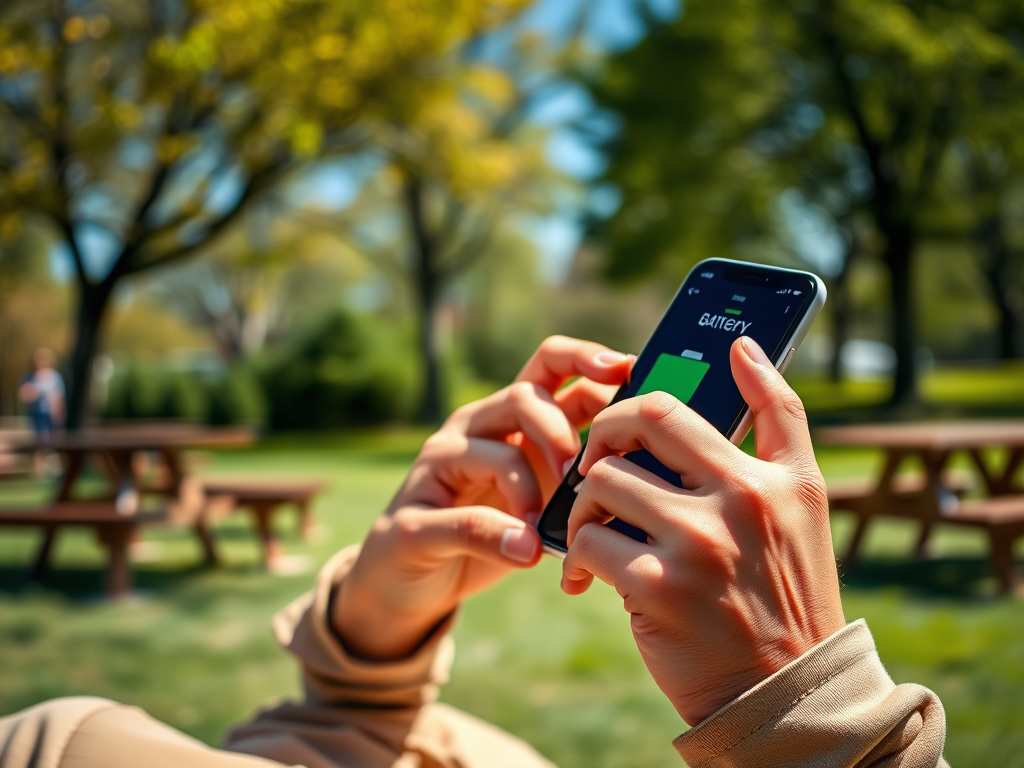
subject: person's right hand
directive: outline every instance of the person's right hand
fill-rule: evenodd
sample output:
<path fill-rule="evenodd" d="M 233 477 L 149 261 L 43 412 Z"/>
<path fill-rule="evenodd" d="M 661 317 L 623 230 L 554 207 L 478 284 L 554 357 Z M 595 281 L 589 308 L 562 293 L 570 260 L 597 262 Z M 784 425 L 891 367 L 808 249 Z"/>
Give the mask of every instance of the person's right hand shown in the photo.
<path fill-rule="evenodd" d="M 407 656 L 465 597 L 480 591 L 517 568 L 532 567 L 541 556 L 541 543 L 534 526 L 547 498 L 564 475 L 566 462 L 574 460 L 580 446 L 578 430 L 608 403 L 631 369 L 632 358 L 597 344 L 563 337 L 547 338 L 517 377 L 517 382 L 486 398 L 457 409 L 427 441 L 388 510 L 373 526 L 353 567 L 336 594 L 332 609 L 333 627 L 348 649 L 359 657 L 381 662 Z"/>
<path fill-rule="evenodd" d="M 744 454 L 701 417 L 667 393 L 656 392 L 613 405 L 595 419 L 579 470 L 586 478 L 569 519 L 568 552 L 563 568 L 563 590 L 571 595 L 585 592 L 595 576 L 615 587 L 630 615 L 634 637 L 652 676 L 686 722 L 696 724 L 845 626 L 832 547 L 825 487 L 814 458 L 805 415 L 799 399 L 754 341 L 743 337 L 731 347 L 733 378 L 753 413 L 757 459 Z M 680 476 L 687 491 L 676 488 L 621 456 L 643 447 Z M 638 542 L 604 526 L 614 516 L 649 533 L 648 543 Z"/>

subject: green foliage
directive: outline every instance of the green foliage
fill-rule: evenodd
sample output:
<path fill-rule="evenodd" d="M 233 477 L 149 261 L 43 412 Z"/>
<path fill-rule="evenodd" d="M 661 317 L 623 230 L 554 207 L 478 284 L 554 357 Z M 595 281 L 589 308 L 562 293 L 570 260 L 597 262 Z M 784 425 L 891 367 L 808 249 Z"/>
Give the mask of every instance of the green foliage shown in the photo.
<path fill-rule="evenodd" d="M 361 319 L 339 311 L 303 337 L 285 346 L 264 365 L 261 377 L 269 408 L 269 422 L 274 429 L 328 429 L 386 422 L 408 416 L 415 377 L 409 354 L 395 345 L 395 335 L 382 326 L 382 321 L 367 318 Z"/>
<path fill-rule="evenodd" d="M 193 375 L 179 372 L 170 374 L 165 382 L 163 404 L 157 415 L 161 419 L 179 419 L 200 422 L 206 420 L 209 408 L 209 399 L 207 389 L 203 382 Z"/>
<path fill-rule="evenodd" d="M 915 273 L 924 242 L 940 228 L 944 237 L 966 243 L 1006 185 L 1005 178 L 1019 178 L 1024 162 L 1019 150 L 1021 95 L 1024 91 L 1024 7 L 1015 0 L 870 0 L 785 0 L 773 4 L 736 0 L 692 0 L 674 22 L 655 25 L 650 35 L 632 50 L 614 56 L 594 88 L 600 103 L 623 117 L 622 130 L 610 145 L 611 161 L 606 178 L 622 192 L 623 206 L 596 230 L 610 245 L 607 272 L 618 279 L 662 272 L 677 276 L 701 257 L 727 255 L 779 262 L 803 257 L 843 282 L 851 257 L 879 257 L 889 273 L 889 338 L 898 353 L 894 401 L 915 396 L 916 301 L 926 296 Z M 1000 286 L 1009 279 L 1020 282 L 1022 254 L 1009 266 L 1004 240 L 986 235 L 980 249 L 999 311 L 1008 318 L 1021 292 L 1005 295 Z M 841 245 L 832 264 L 793 241 L 793 220 L 819 216 Z M 965 198 L 950 164 L 983 181 L 976 205 L 935 208 L 938 197 Z M 837 300 L 837 326 L 845 326 L 846 303 Z M 1003 178 L 990 179 L 994 168 Z"/>
<path fill-rule="evenodd" d="M 249 368 L 239 365 L 228 368 L 222 376 L 202 376 L 157 365 L 144 365 L 134 361 L 116 372 L 110 383 L 103 415 L 109 419 L 165 419 L 204 422 L 214 425 L 238 425 L 262 426 L 266 419 L 267 407 L 259 380 Z"/>
<path fill-rule="evenodd" d="M 116 372 L 110 382 L 104 416 L 111 419 L 152 419 L 160 416 L 173 417 L 169 410 L 172 401 L 168 396 L 168 380 L 166 374 L 157 369 L 132 362 Z"/>
<path fill-rule="evenodd" d="M 225 376 L 214 383 L 209 389 L 209 406 L 207 417 L 209 423 L 215 425 L 242 424 L 260 426 L 266 422 L 268 406 L 258 378 L 249 368 L 240 363 L 230 367 Z"/>

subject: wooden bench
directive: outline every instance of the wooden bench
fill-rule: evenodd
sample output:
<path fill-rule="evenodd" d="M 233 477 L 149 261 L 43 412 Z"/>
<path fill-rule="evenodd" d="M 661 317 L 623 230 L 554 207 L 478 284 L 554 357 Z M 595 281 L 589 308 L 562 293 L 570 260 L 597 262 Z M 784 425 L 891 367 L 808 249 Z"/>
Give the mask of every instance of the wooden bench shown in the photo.
<path fill-rule="evenodd" d="M 0 481 L 26 478 L 31 475 L 30 464 L 24 457 L 8 451 L 0 445 Z"/>
<path fill-rule="evenodd" d="M 953 472 L 947 479 L 938 503 L 942 513 L 936 517 L 930 510 L 934 510 L 935 500 L 926 496 L 924 477 L 906 476 L 895 479 L 886 495 L 885 516 L 909 519 L 922 523 L 915 549 L 916 554 L 922 555 L 933 527 L 939 523 L 983 530 L 988 535 L 992 567 L 1004 591 L 1013 592 L 1022 583 L 1013 557 L 1013 544 L 1024 532 L 1024 495 L 1004 496 L 967 500 L 961 500 L 969 485 L 969 477 Z M 870 482 L 852 481 L 828 484 L 830 511 L 854 513 L 858 521 L 843 561 L 848 568 L 854 565 L 868 524 L 879 515 L 874 512 L 873 488 Z"/>
<path fill-rule="evenodd" d="M 984 530 L 989 539 L 991 563 L 1003 590 L 1009 593 L 1015 592 L 1021 585 L 1021 576 L 1014 559 L 1013 551 L 1016 540 L 1024 534 L 1024 495 L 1012 495 L 964 501 L 952 514 L 943 516 L 938 522 Z"/>
<path fill-rule="evenodd" d="M 270 481 L 246 478 L 207 478 L 202 481 L 205 492 L 210 497 L 230 497 L 234 499 L 234 509 L 248 509 L 253 516 L 257 533 L 261 541 L 264 563 L 267 567 L 272 567 L 281 554 L 280 546 L 273 533 L 273 516 L 285 506 L 293 506 L 297 512 L 300 531 L 304 539 L 308 538 L 313 528 L 311 505 L 314 498 L 325 489 L 326 483 L 315 480 L 280 480 Z"/>
<path fill-rule="evenodd" d="M 105 586 L 108 595 L 116 599 L 126 596 L 131 590 L 132 578 L 128 548 L 143 526 L 166 525 L 190 527 L 200 541 L 205 563 L 215 566 L 219 560 L 209 528 L 208 520 L 219 511 L 232 509 L 235 499 L 228 497 L 196 497 L 191 490 L 182 498 L 153 509 L 145 509 L 126 515 L 115 499 L 78 500 L 58 502 L 46 508 L 0 509 L 0 527 L 36 527 L 42 529 L 44 534 L 32 568 L 31 577 L 37 580 L 43 579 L 49 571 L 51 556 L 59 530 L 68 527 L 92 528 L 98 541 L 107 551 Z"/>

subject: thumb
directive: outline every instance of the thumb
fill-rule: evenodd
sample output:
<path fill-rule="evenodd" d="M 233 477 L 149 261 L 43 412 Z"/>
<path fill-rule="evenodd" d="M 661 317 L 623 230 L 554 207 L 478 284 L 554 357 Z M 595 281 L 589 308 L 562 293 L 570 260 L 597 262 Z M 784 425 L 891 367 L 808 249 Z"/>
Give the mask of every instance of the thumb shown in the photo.
<path fill-rule="evenodd" d="M 809 459 L 813 462 L 813 450 L 805 410 L 800 399 L 777 370 L 759 345 L 749 337 L 740 337 L 731 347 L 731 364 L 733 376 L 741 395 L 750 408 L 753 415 L 757 458 L 770 462 L 801 463 Z"/>
<path fill-rule="evenodd" d="M 540 559 L 542 546 L 536 530 L 522 521 L 494 508 L 485 506 L 465 506 L 445 509 L 416 510 L 414 525 L 416 542 L 428 559 L 446 559 L 457 556 L 469 556 L 509 566 L 522 567 L 532 566 Z"/>

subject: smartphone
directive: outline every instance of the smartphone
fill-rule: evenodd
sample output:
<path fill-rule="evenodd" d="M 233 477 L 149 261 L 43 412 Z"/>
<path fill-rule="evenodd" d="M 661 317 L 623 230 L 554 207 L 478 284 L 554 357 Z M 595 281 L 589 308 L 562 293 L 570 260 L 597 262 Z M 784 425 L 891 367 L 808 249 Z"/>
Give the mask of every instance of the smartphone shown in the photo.
<path fill-rule="evenodd" d="M 611 403 L 656 391 L 669 392 L 702 416 L 735 444 L 741 443 L 751 426 L 751 415 L 732 377 L 729 350 L 739 336 L 751 336 L 762 348 L 779 371 L 784 371 L 825 301 L 826 289 L 820 278 L 812 273 L 721 259 L 709 259 L 698 264 L 690 272 L 633 367 L 630 378 L 618 391 Z M 547 505 L 537 525 L 546 552 L 564 558 L 569 515 L 583 479 L 578 470 L 579 455 Z M 631 461 L 680 488 L 680 476 L 664 466 L 643 449 L 626 455 Z M 608 526 L 639 541 L 647 542 L 647 533 L 615 518 Z"/>

